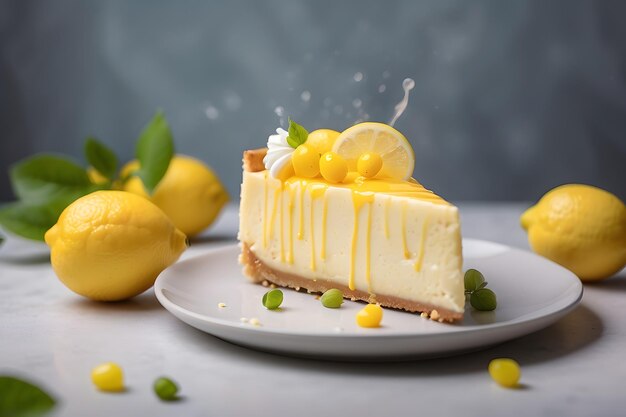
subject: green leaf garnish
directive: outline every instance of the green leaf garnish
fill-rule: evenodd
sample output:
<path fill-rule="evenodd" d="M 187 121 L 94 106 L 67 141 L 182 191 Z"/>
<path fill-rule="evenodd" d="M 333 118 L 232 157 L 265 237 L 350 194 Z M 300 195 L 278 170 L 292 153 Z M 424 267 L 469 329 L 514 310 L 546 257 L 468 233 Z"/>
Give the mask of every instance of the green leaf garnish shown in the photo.
<path fill-rule="evenodd" d="M 30 383 L 14 377 L 8 376 L 0 376 L 0 416 L 23 417 L 32 417 L 41 416 L 51 411 L 56 403 L 55 399 L 40 388 Z"/>
<path fill-rule="evenodd" d="M 465 291 L 466 295 L 469 295 L 470 304 L 477 310 L 482 311 L 491 311 L 495 309 L 497 305 L 496 294 L 490 289 L 486 288 L 487 284 L 482 273 L 474 269 L 469 269 L 465 272 L 464 279 Z"/>
<path fill-rule="evenodd" d="M 118 165 L 118 161 L 117 157 L 113 151 L 101 142 L 91 136 L 85 141 L 84 150 L 87 162 L 101 174 L 109 180 L 113 180 L 117 171 Z"/>
<path fill-rule="evenodd" d="M 167 171 L 174 152 L 173 137 L 168 124 L 162 112 L 158 112 L 144 129 L 139 138 L 136 148 L 136 156 L 140 163 L 140 167 L 136 174 L 142 181 L 149 194 L 151 194 L 154 190 Z"/>
<path fill-rule="evenodd" d="M 289 124 L 287 141 L 289 145 L 295 149 L 300 145 L 305 143 L 308 137 L 308 132 L 305 128 L 293 121 L 293 120 L 289 119 Z"/>
<path fill-rule="evenodd" d="M 67 194 L 86 194 L 92 185 L 84 169 L 66 157 L 42 154 L 28 158 L 14 165 L 10 170 L 10 177 L 14 191 L 20 200 L 32 204 L 40 204 Z"/>
<path fill-rule="evenodd" d="M 476 310 L 483 311 L 493 311 L 497 306 L 497 301 L 495 293 L 491 290 L 487 288 L 481 288 L 471 293 L 470 299 L 470 303 Z"/>
<path fill-rule="evenodd" d="M 466 291 L 473 291 L 478 289 L 483 284 L 485 280 L 483 275 L 478 270 L 474 269 L 469 269 L 465 272 L 464 279 L 464 285 Z"/>

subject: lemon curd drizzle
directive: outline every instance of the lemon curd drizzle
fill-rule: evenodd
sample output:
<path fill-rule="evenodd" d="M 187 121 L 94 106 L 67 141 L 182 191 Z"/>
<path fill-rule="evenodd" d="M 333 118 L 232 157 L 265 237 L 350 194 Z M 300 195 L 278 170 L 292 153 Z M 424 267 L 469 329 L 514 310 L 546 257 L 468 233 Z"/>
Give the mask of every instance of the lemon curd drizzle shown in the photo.
<path fill-rule="evenodd" d="M 410 259 L 411 255 L 410 250 L 409 252 L 407 243 L 406 234 L 406 201 L 402 201 L 401 210 L 401 233 L 403 249 L 404 259 Z"/>
<path fill-rule="evenodd" d="M 280 201 L 278 202 L 279 206 L 280 214 L 280 256 L 281 262 L 285 262 L 284 247 L 284 219 L 283 210 L 284 212 L 283 204 L 284 206 L 283 199 L 283 191 L 286 184 L 281 182 L 279 186 L 278 190 L 280 190 L 279 195 Z"/>
<path fill-rule="evenodd" d="M 372 293 L 371 292 L 371 273 L 370 269 L 371 261 L 371 229 L 372 223 L 373 197 L 372 195 L 372 201 L 368 205 L 367 231 L 366 232 L 366 279 L 368 287 L 368 292 Z"/>
<path fill-rule="evenodd" d="M 368 219 L 368 226 L 366 240 L 366 244 L 368 248 L 366 256 L 366 273 L 369 286 L 369 249 L 370 241 L 369 237 L 371 226 L 370 227 L 371 219 L 371 204 L 374 200 L 374 193 L 368 193 L 358 192 L 353 190 L 352 195 L 354 206 L 354 223 L 351 247 L 351 257 L 350 264 L 349 283 L 348 287 L 353 291 L 355 288 L 355 262 L 358 238 L 359 224 L 359 214 L 362 207 L 367 203 L 370 207 Z"/>
<path fill-rule="evenodd" d="M 288 204 L 289 226 L 289 231 L 288 229 L 289 237 L 289 253 L 288 262 L 293 265 L 294 260 L 293 237 L 293 217 L 295 202 L 295 196 L 298 190 L 292 185 L 294 184 L 289 184 L 288 189 L 289 187 L 289 200 Z"/>
<path fill-rule="evenodd" d="M 311 261 L 310 266 L 312 271 L 316 271 L 316 261 L 315 238 L 314 215 L 314 209 L 316 202 L 316 200 L 323 199 L 323 209 L 324 211 L 322 220 L 324 224 L 322 226 L 322 248 L 324 248 L 325 236 L 325 222 L 327 206 L 326 205 L 325 193 L 328 186 L 325 184 L 312 184 L 309 186 L 311 199 L 310 208 L 310 224 L 311 246 Z"/>
<path fill-rule="evenodd" d="M 304 200 L 305 190 L 307 187 L 307 181 L 303 179 L 300 185 L 299 202 L 299 220 L 298 235 L 297 233 L 298 240 L 302 240 L 304 237 Z"/>
<path fill-rule="evenodd" d="M 264 205 L 265 211 L 264 218 L 263 233 L 272 237 L 276 214 L 279 211 L 280 235 L 280 250 L 281 262 L 294 263 L 294 216 L 296 197 L 299 204 L 299 221 L 296 237 L 300 240 L 304 239 L 305 227 L 305 216 L 304 211 L 305 193 L 310 194 L 310 213 L 309 226 L 311 238 L 310 267 L 313 272 L 317 269 L 316 258 L 314 213 L 316 201 L 321 200 L 322 216 L 320 251 L 320 259 L 325 261 L 328 202 L 325 194 L 330 185 L 322 179 L 305 179 L 294 176 L 280 183 L 274 194 L 274 201 L 269 225 L 267 225 L 268 190 L 266 184 Z M 388 179 L 366 179 L 357 175 L 349 175 L 343 182 L 331 186 L 351 190 L 354 207 L 354 220 L 350 262 L 349 289 L 355 289 L 356 259 L 360 225 L 359 214 L 364 205 L 368 205 L 365 234 L 366 247 L 365 272 L 368 288 L 371 287 L 371 238 L 373 202 L 375 193 L 414 198 L 436 204 L 450 205 L 445 201 L 413 179 L 409 181 L 400 181 Z M 407 202 L 403 201 L 401 207 L 401 233 L 404 259 L 413 258 L 408 246 L 406 231 Z M 419 247 L 414 264 L 415 271 L 420 272 L 424 255 L 424 245 L 428 227 L 428 219 L 423 220 Z M 384 234 L 387 239 L 390 233 L 389 222 L 390 199 L 386 199 L 384 207 Z M 289 193 L 287 204 L 287 214 L 288 218 L 284 220 L 285 190 Z M 288 252 L 285 247 L 285 231 L 288 235 Z M 284 224 L 285 220 L 289 223 L 286 231 Z M 267 242 L 267 235 L 263 240 Z"/>

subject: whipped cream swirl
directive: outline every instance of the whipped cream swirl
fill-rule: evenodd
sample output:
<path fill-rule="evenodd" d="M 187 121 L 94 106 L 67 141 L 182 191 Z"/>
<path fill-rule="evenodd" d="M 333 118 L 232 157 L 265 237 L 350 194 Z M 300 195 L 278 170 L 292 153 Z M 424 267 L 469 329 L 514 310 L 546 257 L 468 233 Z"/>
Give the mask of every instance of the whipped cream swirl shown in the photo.
<path fill-rule="evenodd" d="M 284 167 L 291 162 L 292 155 L 295 149 L 287 143 L 288 132 L 281 128 L 276 128 L 276 134 L 268 136 L 267 148 L 268 146 L 268 151 L 263 160 L 265 167 L 269 172 L 272 177 L 277 178 Z"/>

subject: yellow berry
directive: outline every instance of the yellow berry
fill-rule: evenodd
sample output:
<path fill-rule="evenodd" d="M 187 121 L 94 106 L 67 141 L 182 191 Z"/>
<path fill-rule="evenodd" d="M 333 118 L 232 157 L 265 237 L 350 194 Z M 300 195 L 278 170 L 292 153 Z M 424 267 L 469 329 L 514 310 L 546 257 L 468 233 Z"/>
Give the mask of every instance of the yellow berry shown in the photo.
<path fill-rule="evenodd" d="M 348 172 L 348 165 L 344 158 L 333 152 L 327 152 L 320 158 L 319 165 L 320 171 L 324 179 L 332 183 L 338 183 L 344 180 Z"/>
<path fill-rule="evenodd" d="M 330 129 L 319 129 L 309 133 L 307 139 L 306 144 L 313 147 L 321 154 L 331 151 L 333 145 L 336 139 L 341 133 Z"/>
<path fill-rule="evenodd" d="M 356 316 L 356 321 L 359 326 L 369 328 L 379 327 L 382 319 L 383 314 L 383 310 L 381 306 L 377 304 L 369 304 L 359 311 Z"/>
<path fill-rule="evenodd" d="M 357 163 L 357 170 L 361 176 L 368 178 L 372 178 L 377 175 L 380 171 L 383 165 L 383 161 L 380 155 L 376 153 L 372 152 L 368 152 L 363 154 L 358 158 Z"/>
<path fill-rule="evenodd" d="M 115 392 L 124 390 L 123 372 L 120 366 L 110 362 L 99 365 L 92 370 L 91 375 L 92 380 L 98 389 L 105 391 L 111 391 Z"/>
<path fill-rule="evenodd" d="M 520 366 L 515 360 L 506 358 L 493 359 L 489 364 L 488 369 L 490 375 L 500 386 L 511 388 L 517 386 L 521 375 Z"/>
<path fill-rule="evenodd" d="M 320 172 L 319 162 L 320 156 L 316 149 L 306 144 L 302 144 L 295 150 L 292 156 L 292 162 L 296 175 L 301 177 L 312 178 L 316 177 Z"/>

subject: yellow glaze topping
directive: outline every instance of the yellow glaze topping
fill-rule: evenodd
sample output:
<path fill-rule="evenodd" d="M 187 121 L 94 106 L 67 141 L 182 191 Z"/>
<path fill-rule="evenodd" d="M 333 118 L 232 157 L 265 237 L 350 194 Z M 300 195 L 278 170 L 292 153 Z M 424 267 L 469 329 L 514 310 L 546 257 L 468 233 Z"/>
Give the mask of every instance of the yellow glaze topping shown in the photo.
<path fill-rule="evenodd" d="M 450 205 L 445 200 L 424 187 L 420 183 L 413 179 L 410 181 L 405 181 L 389 179 L 377 179 L 379 178 L 368 179 L 358 175 L 356 172 L 350 172 L 342 182 L 333 184 L 331 186 L 349 189 L 358 193 L 381 193 L 391 195 L 425 200 L 435 204 L 441 204 Z M 284 182 L 289 185 L 303 182 L 305 184 L 322 184 L 328 186 L 328 182 L 321 178 L 306 179 L 294 176 Z"/>

